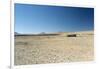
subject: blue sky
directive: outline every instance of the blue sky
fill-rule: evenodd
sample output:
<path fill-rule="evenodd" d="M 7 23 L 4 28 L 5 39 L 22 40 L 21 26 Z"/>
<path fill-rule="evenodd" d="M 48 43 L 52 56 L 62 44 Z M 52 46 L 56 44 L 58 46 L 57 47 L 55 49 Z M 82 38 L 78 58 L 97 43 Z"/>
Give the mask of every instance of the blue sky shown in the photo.
<path fill-rule="evenodd" d="M 20 4 L 16 3 L 15 6 L 15 32 L 22 33 L 35 33 L 48 32 L 46 33 L 51 32 L 71 32 L 82 31 L 86 31 L 93 30 L 94 28 L 94 9 L 92 8 L 72 7 L 56 6 L 41 5 L 25 4 Z"/>

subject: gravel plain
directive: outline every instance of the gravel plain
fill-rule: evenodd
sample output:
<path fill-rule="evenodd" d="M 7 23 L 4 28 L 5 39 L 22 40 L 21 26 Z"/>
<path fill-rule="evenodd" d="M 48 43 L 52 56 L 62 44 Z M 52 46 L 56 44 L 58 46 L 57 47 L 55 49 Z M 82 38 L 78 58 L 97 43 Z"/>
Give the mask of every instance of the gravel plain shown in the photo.
<path fill-rule="evenodd" d="M 85 35 L 81 32 L 79 32 L 75 34 L 81 33 L 83 34 L 79 34 L 83 36 L 72 37 L 68 37 L 64 35 L 66 34 L 59 36 L 16 36 L 15 38 L 14 57 L 14 64 L 17 65 L 23 65 L 40 64 L 55 63 L 72 62 L 89 61 L 93 61 L 94 57 L 94 37 L 93 32 L 85 32 L 84 31 Z"/>

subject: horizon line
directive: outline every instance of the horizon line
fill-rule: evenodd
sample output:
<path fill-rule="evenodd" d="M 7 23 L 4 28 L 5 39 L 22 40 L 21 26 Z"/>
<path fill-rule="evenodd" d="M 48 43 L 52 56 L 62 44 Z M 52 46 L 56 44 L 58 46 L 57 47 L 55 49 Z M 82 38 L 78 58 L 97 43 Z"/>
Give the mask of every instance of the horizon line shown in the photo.
<path fill-rule="evenodd" d="M 63 33 L 76 32 L 84 32 L 91 31 L 95 31 L 93 30 L 83 30 L 81 31 L 65 31 L 67 32 L 63 31 L 53 32 L 40 32 L 36 33 L 32 32 L 28 33 L 30 32 L 26 33 L 25 33 L 23 32 L 24 33 L 20 32 L 16 32 L 16 31 L 13 33 L 22 34 L 44 34 L 57 33 Z"/>

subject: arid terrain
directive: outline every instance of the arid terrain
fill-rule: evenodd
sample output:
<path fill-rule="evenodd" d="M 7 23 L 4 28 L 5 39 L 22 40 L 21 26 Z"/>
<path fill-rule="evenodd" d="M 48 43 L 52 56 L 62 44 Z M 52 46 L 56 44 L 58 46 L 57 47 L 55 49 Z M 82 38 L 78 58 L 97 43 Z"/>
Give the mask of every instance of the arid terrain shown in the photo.
<path fill-rule="evenodd" d="M 73 62 L 88 61 L 92 61 L 94 58 L 94 35 L 93 31 L 86 31 L 82 32 L 70 32 L 56 33 L 59 35 L 50 35 L 52 34 L 48 35 L 47 34 L 45 35 L 16 35 L 15 38 L 15 50 L 14 55 L 15 53 L 14 57 L 15 65 L 22 65 L 39 64 L 56 63 L 69 62 Z"/>

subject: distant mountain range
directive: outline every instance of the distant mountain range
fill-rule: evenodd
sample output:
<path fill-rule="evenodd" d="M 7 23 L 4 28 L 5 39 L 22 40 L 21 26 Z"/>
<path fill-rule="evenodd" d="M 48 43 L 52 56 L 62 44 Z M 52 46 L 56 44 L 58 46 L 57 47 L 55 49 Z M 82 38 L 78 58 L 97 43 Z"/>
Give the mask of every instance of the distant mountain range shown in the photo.
<path fill-rule="evenodd" d="M 58 32 L 54 33 L 47 33 L 43 32 L 38 34 L 24 34 L 16 32 L 14 32 L 14 35 L 17 36 L 52 36 L 63 35 L 67 36 L 65 35 L 70 35 L 74 34 L 81 35 L 91 34 L 92 36 L 93 32 L 94 31 L 83 31 L 79 32 L 60 32 L 56 33 Z"/>
<path fill-rule="evenodd" d="M 47 33 L 49 34 L 45 33 L 35 34 L 21 34 L 17 32 L 14 32 L 14 35 L 17 36 L 51 36 L 49 35 L 53 36 L 60 35 L 57 33 Z"/>

